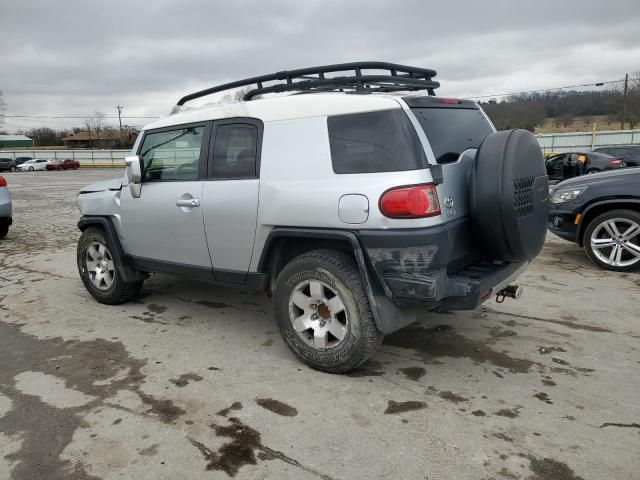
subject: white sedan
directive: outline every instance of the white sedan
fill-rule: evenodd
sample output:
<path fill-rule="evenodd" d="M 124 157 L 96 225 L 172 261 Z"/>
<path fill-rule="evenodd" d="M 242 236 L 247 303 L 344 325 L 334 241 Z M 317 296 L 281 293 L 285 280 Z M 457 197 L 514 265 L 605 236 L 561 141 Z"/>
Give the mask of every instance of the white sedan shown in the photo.
<path fill-rule="evenodd" d="M 42 170 L 46 170 L 46 166 L 52 162 L 48 159 L 39 159 L 35 159 L 29 160 L 17 166 L 18 171 L 29 171 Z"/>

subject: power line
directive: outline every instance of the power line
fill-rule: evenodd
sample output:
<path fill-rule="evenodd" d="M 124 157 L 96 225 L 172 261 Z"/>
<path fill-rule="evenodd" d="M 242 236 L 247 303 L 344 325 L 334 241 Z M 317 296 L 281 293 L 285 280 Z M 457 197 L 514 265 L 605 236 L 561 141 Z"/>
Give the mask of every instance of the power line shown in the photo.
<path fill-rule="evenodd" d="M 466 97 L 461 99 L 475 99 L 497 97 L 520 95 L 526 94 L 547 92 L 550 91 L 554 91 L 572 88 L 577 88 L 593 86 L 603 86 L 609 84 L 619 83 L 624 82 L 624 78 L 619 80 L 616 80 L 575 85 L 534 90 L 517 92 L 494 94 L 482 95 Z"/>

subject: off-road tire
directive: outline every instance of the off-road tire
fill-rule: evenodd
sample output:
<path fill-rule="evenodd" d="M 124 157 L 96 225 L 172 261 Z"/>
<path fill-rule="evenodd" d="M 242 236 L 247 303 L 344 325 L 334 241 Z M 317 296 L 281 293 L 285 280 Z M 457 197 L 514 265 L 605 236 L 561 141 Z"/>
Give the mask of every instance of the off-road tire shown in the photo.
<path fill-rule="evenodd" d="M 290 261 L 278 275 L 273 297 L 276 317 L 280 331 L 285 342 L 293 353 L 303 362 L 313 368 L 332 373 L 345 373 L 358 367 L 368 359 L 377 351 L 383 340 L 383 334 L 377 330 L 359 270 L 353 258 L 348 254 L 335 250 L 316 250 L 301 255 Z M 317 280 L 328 285 L 338 293 L 348 315 L 347 333 L 343 341 L 335 347 L 322 350 L 313 347 L 304 342 L 293 326 L 289 311 L 289 301 L 293 290 L 305 280 Z"/>
<path fill-rule="evenodd" d="M 640 213 L 632 210 L 618 209 L 606 212 L 592 219 L 588 224 L 584 231 L 583 240 L 583 247 L 590 260 L 600 267 L 607 270 L 622 272 L 634 270 L 640 268 L 640 260 L 631 265 L 623 266 L 617 266 L 608 264 L 600 260 L 595 254 L 591 246 L 591 237 L 595 229 L 604 222 L 615 218 L 626 219 L 630 220 L 640 225 Z M 638 242 L 638 237 L 635 237 L 634 243 Z"/>
<path fill-rule="evenodd" d="M 90 279 L 87 271 L 85 261 L 87 250 L 91 244 L 97 242 L 106 246 L 109 252 L 113 253 L 115 248 L 109 241 L 103 230 L 97 227 L 90 227 L 83 231 L 78 242 L 77 251 L 77 260 L 78 270 L 82 281 L 85 287 L 92 296 L 100 303 L 111 305 L 117 305 L 133 299 L 138 295 L 142 286 L 143 282 L 125 282 L 119 273 L 117 259 L 113 255 L 113 260 L 115 267 L 114 279 L 112 285 L 106 290 L 101 290 L 94 285 Z"/>

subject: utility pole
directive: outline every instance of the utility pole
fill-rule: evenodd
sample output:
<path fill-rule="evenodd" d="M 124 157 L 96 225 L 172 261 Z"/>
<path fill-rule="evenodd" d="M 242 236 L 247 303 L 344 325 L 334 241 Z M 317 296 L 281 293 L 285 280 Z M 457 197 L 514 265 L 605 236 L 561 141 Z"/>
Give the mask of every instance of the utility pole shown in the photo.
<path fill-rule="evenodd" d="M 628 85 L 628 81 L 629 73 L 625 74 L 624 88 L 623 101 L 623 109 L 621 121 L 621 130 L 625 129 L 624 128 L 624 123 L 626 119 L 627 115 L 626 116 L 627 108 L 627 103 Z"/>
<path fill-rule="evenodd" d="M 122 109 L 125 107 L 118 105 L 116 107 L 118 111 L 119 125 L 120 136 L 122 136 L 122 128 L 121 115 Z"/>

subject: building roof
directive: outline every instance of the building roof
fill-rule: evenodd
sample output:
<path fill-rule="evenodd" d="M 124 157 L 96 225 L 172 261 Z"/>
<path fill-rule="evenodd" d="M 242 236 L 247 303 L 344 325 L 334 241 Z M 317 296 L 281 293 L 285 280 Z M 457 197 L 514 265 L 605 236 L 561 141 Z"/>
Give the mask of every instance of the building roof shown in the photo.
<path fill-rule="evenodd" d="M 32 139 L 23 135 L 0 135 L 0 141 L 32 141 Z"/>
<path fill-rule="evenodd" d="M 257 118 L 265 122 L 287 120 L 296 118 L 317 117 L 347 113 L 353 113 L 402 108 L 398 100 L 403 95 L 383 94 L 370 94 L 366 95 L 333 92 L 329 93 L 312 93 L 273 97 L 243 102 L 208 105 L 201 107 L 182 107 L 179 112 L 160 119 L 145 126 L 143 130 L 223 118 L 246 117 Z"/>

